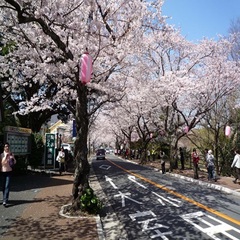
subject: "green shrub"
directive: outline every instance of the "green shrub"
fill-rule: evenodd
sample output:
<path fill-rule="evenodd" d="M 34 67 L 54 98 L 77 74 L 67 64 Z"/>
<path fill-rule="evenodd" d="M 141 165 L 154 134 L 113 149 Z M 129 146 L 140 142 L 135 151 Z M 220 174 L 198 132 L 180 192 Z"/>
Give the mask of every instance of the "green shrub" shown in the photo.
<path fill-rule="evenodd" d="M 90 214 L 99 214 L 102 209 L 103 205 L 102 203 L 94 193 L 93 189 L 89 187 L 83 193 L 80 199 L 80 207 L 82 211 L 85 211 L 89 213 Z"/>

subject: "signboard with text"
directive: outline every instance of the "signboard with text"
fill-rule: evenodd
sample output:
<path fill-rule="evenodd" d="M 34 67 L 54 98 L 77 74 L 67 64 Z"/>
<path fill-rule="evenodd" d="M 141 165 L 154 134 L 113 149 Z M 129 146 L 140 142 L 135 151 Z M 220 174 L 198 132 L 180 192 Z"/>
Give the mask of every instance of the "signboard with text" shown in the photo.
<path fill-rule="evenodd" d="M 46 137 L 46 153 L 45 164 L 48 166 L 52 166 L 54 165 L 55 153 L 55 134 L 48 134 L 47 132 Z"/>
<path fill-rule="evenodd" d="M 30 137 L 32 132 L 31 129 L 25 128 L 16 127 L 10 126 L 6 126 L 5 129 L 5 142 L 7 142 L 10 144 L 10 148 L 12 152 L 16 155 L 23 155 L 30 154 L 31 150 L 31 137 Z"/>

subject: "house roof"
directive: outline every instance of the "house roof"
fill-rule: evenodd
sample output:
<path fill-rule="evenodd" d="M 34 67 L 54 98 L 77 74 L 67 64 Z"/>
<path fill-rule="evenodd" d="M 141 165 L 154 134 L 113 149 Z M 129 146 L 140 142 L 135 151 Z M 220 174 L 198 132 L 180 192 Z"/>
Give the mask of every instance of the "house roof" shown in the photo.
<path fill-rule="evenodd" d="M 60 120 L 58 121 L 51 126 L 49 128 L 50 132 L 54 132 L 55 131 L 60 127 L 61 127 L 65 128 L 66 124 L 65 124 Z"/>

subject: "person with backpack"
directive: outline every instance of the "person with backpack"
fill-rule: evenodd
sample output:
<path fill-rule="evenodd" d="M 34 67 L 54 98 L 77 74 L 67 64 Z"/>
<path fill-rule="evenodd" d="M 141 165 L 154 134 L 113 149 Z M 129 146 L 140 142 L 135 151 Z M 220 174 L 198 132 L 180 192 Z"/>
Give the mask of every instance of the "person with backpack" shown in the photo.
<path fill-rule="evenodd" d="M 215 162 L 214 156 L 212 152 L 212 150 L 208 150 L 208 153 L 206 157 L 206 165 L 208 173 L 208 180 L 211 181 L 209 180 L 214 180 L 216 183 L 217 179 L 215 173 L 215 165 L 214 160 Z"/>

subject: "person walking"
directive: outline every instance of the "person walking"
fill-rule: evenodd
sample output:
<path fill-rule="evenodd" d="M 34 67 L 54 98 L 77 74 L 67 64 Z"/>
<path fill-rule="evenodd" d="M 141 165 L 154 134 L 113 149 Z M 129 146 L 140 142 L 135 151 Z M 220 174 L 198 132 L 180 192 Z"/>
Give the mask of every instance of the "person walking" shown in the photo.
<path fill-rule="evenodd" d="M 161 150 L 159 155 L 160 155 L 161 162 L 161 166 L 162 174 L 165 174 L 166 173 L 165 162 L 165 153 L 162 151 Z"/>
<path fill-rule="evenodd" d="M 208 173 L 208 180 L 211 181 L 209 180 L 214 180 L 216 183 L 217 179 L 215 173 L 215 165 L 214 160 L 215 162 L 214 156 L 212 152 L 212 150 L 208 150 L 208 153 L 206 157 L 206 165 Z"/>
<path fill-rule="evenodd" d="M 199 156 L 195 148 L 193 148 L 192 155 L 191 153 L 193 165 L 194 175 L 194 179 L 198 179 L 199 177 L 198 172 L 198 168 Z"/>
<path fill-rule="evenodd" d="M 181 146 L 179 149 L 180 155 L 181 169 L 182 170 L 184 170 L 184 159 L 185 161 L 184 156 L 184 152 Z"/>
<path fill-rule="evenodd" d="M 65 171 L 65 154 L 64 149 L 62 146 L 61 149 L 59 152 L 56 160 L 59 162 L 59 172 L 61 176 L 63 174 L 61 173 Z"/>
<path fill-rule="evenodd" d="M 69 161 L 69 156 L 70 154 L 68 149 L 64 149 L 65 156 L 64 167 L 64 168 L 67 173 L 68 169 Z"/>
<path fill-rule="evenodd" d="M 235 155 L 232 163 L 231 168 L 234 168 L 235 166 L 236 171 L 236 175 L 235 180 L 232 181 L 236 184 L 238 179 L 239 181 L 240 179 L 240 152 L 237 148 L 237 150 L 235 150 Z"/>
<path fill-rule="evenodd" d="M 150 150 L 147 150 L 147 160 L 150 161 L 150 154 L 151 156 Z"/>
<path fill-rule="evenodd" d="M 10 147 L 9 143 L 5 143 L 4 146 L 4 150 L 2 154 L 1 152 L 1 164 L 2 180 L 3 202 L 3 206 L 6 207 L 8 206 L 9 195 L 10 189 L 10 182 L 14 165 L 16 164 L 16 160 L 13 153 L 10 152 Z"/>

